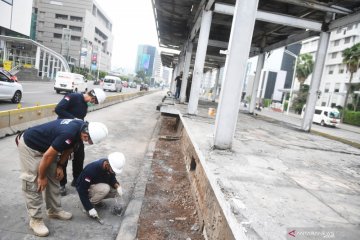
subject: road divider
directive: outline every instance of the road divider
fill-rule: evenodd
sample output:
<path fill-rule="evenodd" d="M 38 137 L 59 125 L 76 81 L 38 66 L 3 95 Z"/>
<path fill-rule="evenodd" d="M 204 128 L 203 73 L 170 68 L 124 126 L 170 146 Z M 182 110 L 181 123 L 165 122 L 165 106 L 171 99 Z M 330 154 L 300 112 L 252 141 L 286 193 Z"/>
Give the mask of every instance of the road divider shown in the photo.
<path fill-rule="evenodd" d="M 26 129 L 32 126 L 47 122 L 53 120 L 57 118 L 55 111 L 56 104 L 47 104 L 49 105 L 44 105 L 11 110 L 5 111 L 0 111 L 0 138 L 16 134 L 18 132 Z M 142 92 L 123 93 L 111 96 L 107 96 L 103 104 L 93 106 L 88 109 L 89 112 L 93 111 L 113 105 L 124 101 L 129 100 L 148 94 L 155 92 L 156 91 L 140 91 Z"/>

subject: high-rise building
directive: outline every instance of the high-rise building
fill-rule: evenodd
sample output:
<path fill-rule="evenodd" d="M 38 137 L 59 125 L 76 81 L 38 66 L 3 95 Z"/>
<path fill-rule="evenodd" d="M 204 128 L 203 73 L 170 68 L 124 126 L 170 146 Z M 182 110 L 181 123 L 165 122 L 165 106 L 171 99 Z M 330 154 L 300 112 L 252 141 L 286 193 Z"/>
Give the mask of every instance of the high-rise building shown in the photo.
<path fill-rule="evenodd" d="M 346 70 L 346 66 L 343 62 L 342 52 L 347 48 L 351 47 L 355 44 L 360 42 L 360 23 L 356 23 L 342 28 L 337 29 L 331 32 L 323 74 L 321 80 L 320 89 L 321 93 L 317 103 L 317 105 L 326 106 L 333 106 L 344 105 L 347 86 L 349 84 L 350 76 L 350 72 Z M 310 53 L 315 61 L 319 37 L 305 40 L 302 44 L 301 54 Z M 352 84 L 360 83 L 360 71 L 357 71 L 353 77 Z M 310 85 L 311 76 L 309 76 L 305 83 Z"/>
<path fill-rule="evenodd" d="M 144 71 L 146 76 L 150 76 L 149 77 L 153 76 L 155 54 L 156 52 L 156 48 L 152 46 L 146 45 L 139 45 L 138 48 L 137 57 L 136 61 L 135 72 L 142 71 Z"/>
<path fill-rule="evenodd" d="M 30 33 L 31 20 L 32 12 L 32 1 L 26 0 L 2 0 L 0 3 L 0 35 L 10 36 L 17 37 L 29 37 Z M 27 53 L 31 52 L 31 49 L 25 49 L 24 44 L 14 44 L 8 43 L 7 47 L 4 40 L 0 40 L 0 60 L 6 60 L 10 58 L 12 59 L 16 56 L 20 56 L 27 55 Z"/>
<path fill-rule="evenodd" d="M 74 1 L 70 0 L 54 1 L 48 1 L 34 0 L 34 12 L 37 13 L 36 26 L 36 32 L 35 37 L 36 41 L 62 54 L 67 59 L 70 64 L 95 70 L 100 66 L 99 69 L 105 71 L 109 71 L 111 66 L 111 59 L 113 42 L 112 27 L 112 22 L 106 15 L 97 2 L 93 0 L 84 0 Z"/>

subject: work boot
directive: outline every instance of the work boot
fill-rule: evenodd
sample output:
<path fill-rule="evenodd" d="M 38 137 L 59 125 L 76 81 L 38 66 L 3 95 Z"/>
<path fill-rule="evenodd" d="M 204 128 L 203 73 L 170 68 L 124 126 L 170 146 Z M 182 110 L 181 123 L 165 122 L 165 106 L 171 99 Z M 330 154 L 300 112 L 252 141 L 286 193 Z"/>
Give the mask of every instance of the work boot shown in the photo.
<path fill-rule="evenodd" d="M 62 220 L 68 220 L 72 218 L 72 213 L 64 211 L 65 210 L 55 211 L 51 209 L 50 209 L 46 211 L 48 212 L 47 213 L 50 218 L 54 218 Z"/>
<path fill-rule="evenodd" d="M 30 228 L 33 230 L 34 234 L 35 235 L 40 237 L 44 237 L 49 235 L 49 231 L 45 224 L 44 225 L 43 219 L 31 218 L 29 224 Z"/>
<path fill-rule="evenodd" d="M 66 196 L 67 195 L 67 191 L 65 186 L 60 186 L 60 192 L 61 196 Z"/>

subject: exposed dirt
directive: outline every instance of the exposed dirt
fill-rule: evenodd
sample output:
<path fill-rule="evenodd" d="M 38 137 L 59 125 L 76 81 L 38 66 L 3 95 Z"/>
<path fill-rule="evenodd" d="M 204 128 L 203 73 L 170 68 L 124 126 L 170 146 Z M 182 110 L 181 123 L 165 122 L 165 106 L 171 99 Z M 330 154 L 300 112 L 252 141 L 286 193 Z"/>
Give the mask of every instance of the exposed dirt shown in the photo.
<path fill-rule="evenodd" d="M 204 239 L 195 204 L 190 188 L 190 184 L 180 147 L 180 141 L 175 130 L 176 122 L 176 118 L 163 117 L 159 136 L 153 158 L 152 169 L 146 188 L 145 197 L 142 208 L 138 225 L 138 239 L 142 240 L 157 239 L 192 239 Z"/>

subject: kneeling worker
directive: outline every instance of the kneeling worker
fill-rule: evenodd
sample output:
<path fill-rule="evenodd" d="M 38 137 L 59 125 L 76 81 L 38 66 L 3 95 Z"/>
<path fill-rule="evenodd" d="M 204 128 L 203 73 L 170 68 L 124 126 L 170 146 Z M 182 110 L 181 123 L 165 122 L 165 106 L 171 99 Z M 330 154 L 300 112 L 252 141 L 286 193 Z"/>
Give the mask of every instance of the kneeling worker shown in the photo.
<path fill-rule="evenodd" d="M 121 173 L 125 162 L 125 158 L 123 154 L 119 152 L 115 152 L 108 155 L 108 158 L 103 158 L 93 162 L 87 165 L 81 173 L 77 181 L 76 187 L 81 201 L 85 209 L 91 218 L 99 218 L 97 211 L 93 206 L 99 203 L 105 198 L 114 198 L 116 193 L 115 189 L 120 196 L 122 196 L 122 189 L 118 181 L 116 180 L 115 175 Z M 111 191 L 111 186 L 115 190 Z"/>
<path fill-rule="evenodd" d="M 50 233 L 43 221 L 42 211 L 43 195 L 43 191 L 46 204 L 47 213 L 50 218 L 57 218 L 63 220 L 68 220 L 72 218 L 72 214 L 61 209 L 60 184 L 59 180 L 63 179 L 63 173 L 62 166 L 68 158 L 72 151 L 80 142 L 97 143 L 104 139 L 108 134 L 108 129 L 104 124 L 97 122 L 85 122 L 81 120 L 67 119 L 59 119 L 47 123 L 29 128 L 23 134 L 19 134 L 16 138 L 16 142 L 18 147 L 21 169 L 22 189 L 25 198 L 28 214 L 30 218 L 30 227 L 36 236 L 46 236 Z M 61 153 L 60 159 L 56 160 L 59 153 Z"/>

